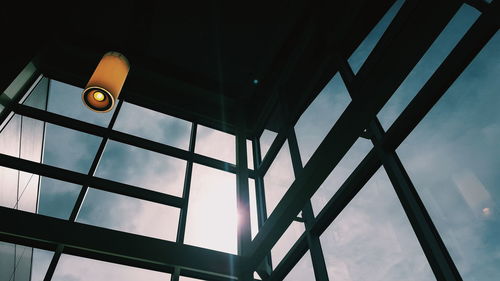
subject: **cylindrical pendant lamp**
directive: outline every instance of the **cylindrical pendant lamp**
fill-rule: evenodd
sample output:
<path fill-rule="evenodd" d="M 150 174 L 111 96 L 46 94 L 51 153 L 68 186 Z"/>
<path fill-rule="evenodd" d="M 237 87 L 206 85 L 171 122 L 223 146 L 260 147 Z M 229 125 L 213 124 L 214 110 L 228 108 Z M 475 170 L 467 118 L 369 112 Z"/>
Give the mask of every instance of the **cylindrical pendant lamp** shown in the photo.
<path fill-rule="evenodd" d="M 119 95 L 128 74 L 130 66 L 128 60 L 121 54 L 117 52 L 109 52 L 104 55 L 100 61 L 86 86 L 86 87 L 82 94 L 82 98 L 85 105 L 92 110 L 98 112 L 107 112 L 112 109 Z"/>

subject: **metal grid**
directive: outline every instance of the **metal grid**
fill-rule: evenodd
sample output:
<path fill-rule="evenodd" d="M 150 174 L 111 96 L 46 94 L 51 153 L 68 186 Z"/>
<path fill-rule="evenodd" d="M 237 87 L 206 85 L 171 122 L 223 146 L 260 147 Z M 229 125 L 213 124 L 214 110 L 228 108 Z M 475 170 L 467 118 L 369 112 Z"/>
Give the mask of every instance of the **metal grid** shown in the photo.
<path fill-rule="evenodd" d="M 499 9 L 498 1 L 488 4 L 481 1 L 466 1 L 483 13 L 386 133 L 375 116 L 461 5 L 460 1 L 445 3 L 407 1 L 356 76 L 342 54 L 334 54 L 331 62 L 335 63 L 352 98 L 351 103 L 320 145 L 305 167 L 302 163 L 294 130 L 295 118 L 278 98 L 276 105 L 282 109 L 285 126 L 278 134 L 265 158 L 261 160 L 259 139 L 253 138 L 254 170 L 247 169 L 245 128 L 238 128 L 236 135 L 236 165 L 194 153 L 197 123 L 193 123 L 188 151 L 121 132 L 112 129 L 123 101 L 119 102 L 107 129 L 77 120 L 19 104 L 14 100 L 8 108 L 11 117 L 14 113 L 102 137 L 101 142 L 88 175 L 0 154 L 0 165 L 65 181 L 80 184 L 82 188 L 68 222 L 0 207 L 0 218 L 19 223 L 3 224 L 0 230 L 0 240 L 56 251 L 44 280 L 50 281 L 62 252 L 71 254 L 172 273 L 172 281 L 177 281 L 181 275 L 210 280 L 251 280 L 253 271 L 257 271 L 266 280 L 282 280 L 306 252 L 310 251 L 316 280 L 329 280 L 319 237 L 381 166 L 385 169 L 437 280 L 462 280 L 460 275 L 395 150 L 425 116 L 498 29 Z M 185 245 L 184 240 L 191 178 L 193 162 L 235 174 L 237 178 L 237 205 L 242 217 L 238 232 L 238 256 Z M 74 223 L 89 186 L 149 201 L 181 208 L 176 243 Z M 113 140 L 163 154 L 186 160 L 187 164 L 182 198 L 96 177 L 94 174 L 108 140 Z M 315 218 L 309 199 L 359 136 L 370 139 L 374 146 L 319 214 Z M 264 176 L 287 139 L 289 144 L 295 180 L 272 214 L 266 216 Z M 306 230 L 275 269 L 271 271 L 270 250 L 301 210 Z M 257 201 L 259 233 L 251 242 L 248 179 L 255 179 Z M 424 14 L 428 19 L 427 34 L 415 32 L 415 23 Z M 410 51 L 406 54 L 395 56 L 401 49 Z M 132 244 L 139 244 L 148 251 L 135 248 Z M 112 246 L 101 241 L 118 241 Z M 408 49 L 407 42 L 416 46 Z"/>

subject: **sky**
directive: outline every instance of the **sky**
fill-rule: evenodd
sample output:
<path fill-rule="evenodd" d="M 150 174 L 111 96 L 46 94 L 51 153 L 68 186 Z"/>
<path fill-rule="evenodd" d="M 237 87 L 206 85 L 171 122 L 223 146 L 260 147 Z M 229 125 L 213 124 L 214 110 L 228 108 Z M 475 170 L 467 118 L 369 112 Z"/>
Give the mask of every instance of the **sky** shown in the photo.
<path fill-rule="evenodd" d="M 500 35 L 497 34 L 466 69 L 437 104 L 397 150 L 400 157 L 456 265 L 465 281 L 495 280 L 500 274 L 500 211 L 498 205 L 500 201 L 500 150 L 497 143 L 500 136 L 500 90 Z M 436 280 L 385 172 L 382 167 L 320 237 L 330 279 L 338 281 L 389 280 Z M 236 254 L 236 177 L 232 174 L 195 164 L 188 211 L 185 243 Z M 84 201 L 78 222 L 174 241 L 177 233 L 179 209 L 90 188 Z M 111 141 L 107 145 L 96 172 L 97 176 L 181 197 L 186 161 Z M 386 130 L 390 126 L 478 17 L 479 12 L 464 4 L 377 116 Z M 341 78 L 337 73 L 302 115 L 295 126 L 302 162 L 306 163 L 351 100 Z M 124 102 L 114 129 L 187 150 L 192 123 L 125 103 Z M 101 138 L 53 125 L 47 125 L 43 163 L 87 174 Z M 169 280 L 166 274 L 63 255 L 54 275 L 54 281 L 115 280 Z M 104 127 L 109 123 L 113 111 L 105 114 L 92 113 L 83 107 L 80 97 L 81 89 L 52 80 L 47 110 Z M 359 138 L 310 200 L 316 216 L 371 148 L 371 141 Z M 64 219 L 68 218 L 81 186 L 42 177 L 40 189 L 39 213 Z M 271 213 L 294 179 L 287 141 L 264 177 L 267 213 Z M 235 136 L 198 125 L 195 152 L 235 164 Z M 399 0 L 347 60 L 356 73 L 402 4 Z M 303 223 L 294 221 L 272 250 L 273 267 L 277 265 L 304 230 Z M 313 274 L 310 255 L 308 251 L 284 280 L 312 280 Z M 42 280 L 53 253 L 34 249 L 32 281 Z M 267 129 L 260 139 L 263 158 L 277 134 Z M 254 182 L 250 180 L 253 237 L 256 231 Z"/>

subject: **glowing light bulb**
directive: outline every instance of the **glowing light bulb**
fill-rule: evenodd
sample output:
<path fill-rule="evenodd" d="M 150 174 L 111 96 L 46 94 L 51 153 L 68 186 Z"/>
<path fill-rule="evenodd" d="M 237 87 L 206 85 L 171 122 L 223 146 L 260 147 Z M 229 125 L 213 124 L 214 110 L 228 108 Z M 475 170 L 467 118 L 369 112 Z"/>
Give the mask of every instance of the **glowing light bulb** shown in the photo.
<path fill-rule="evenodd" d="M 99 91 L 95 91 L 93 95 L 94 99 L 97 101 L 103 101 L 105 99 L 105 95 L 101 92 Z"/>

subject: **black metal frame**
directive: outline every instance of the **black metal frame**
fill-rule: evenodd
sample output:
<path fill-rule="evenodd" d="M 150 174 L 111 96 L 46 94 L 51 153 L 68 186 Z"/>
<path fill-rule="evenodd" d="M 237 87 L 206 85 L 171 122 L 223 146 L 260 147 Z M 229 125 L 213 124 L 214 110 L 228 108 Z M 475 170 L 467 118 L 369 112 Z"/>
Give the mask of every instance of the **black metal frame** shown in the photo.
<path fill-rule="evenodd" d="M 284 113 L 282 127 L 266 155 L 262 160 L 258 136 L 252 139 L 254 164 L 253 170 L 247 168 L 246 128 L 236 128 L 236 165 L 195 153 L 197 123 L 192 125 L 189 147 L 187 151 L 111 129 L 123 103 L 118 104 L 108 128 L 104 128 L 60 115 L 18 104 L 22 97 L 13 100 L 1 117 L 5 119 L 14 113 L 102 137 L 101 143 L 88 175 L 0 154 L 0 165 L 82 185 L 82 189 L 69 220 L 60 220 L 0 207 L 0 220 L 12 222 L 0 225 L 0 240 L 56 251 L 44 281 L 50 281 L 61 253 L 66 253 L 155 270 L 172 273 L 171 281 L 178 281 L 180 275 L 211 280 L 252 280 L 254 270 L 265 280 L 282 280 L 309 249 L 316 280 L 329 280 L 319 237 L 382 165 L 385 169 L 437 280 L 458 281 L 462 279 L 442 240 L 395 151 L 497 31 L 499 26 L 500 5 L 498 0 L 491 3 L 470 0 L 464 1 L 479 10 L 482 14 L 389 129 L 385 132 L 378 122 L 376 115 L 464 2 L 459 1 L 408 1 L 402 7 L 358 73 L 354 75 L 344 54 L 332 54 L 333 60 L 352 98 L 351 102 L 304 167 L 301 161 L 294 126 L 300 114 L 290 112 L 286 104 L 281 103 L 280 93 L 273 93 L 275 103 Z M 235 174 L 237 181 L 237 203 L 241 218 L 238 230 L 238 256 L 186 245 L 184 239 L 193 163 L 200 164 Z M 176 242 L 172 242 L 76 223 L 77 215 L 89 186 L 100 189 L 179 208 L 180 212 Z M 96 177 L 94 174 L 108 140 L 113 140 L 163 154 L 186 160 L 187 164 L 182 198 Z M 313 215 L 310 198 L 359 137 L 369 138 L 374 146 L 317 216 Z M 295 180 L 269 217 L 265 205 L 265 190 L 263 178 L 281 148 L 288 139 Z M 272 271 L 270 251 L 301 210 L 306 230 L 279 264 Z M 250 231 L 249 189 L 248 178 L 255 179 L 259 233 L 252 241 Z M 422 24 L 420 19 L 425 16 L 428 20 Z M 102 241 L 117 241 L 110 244 Z"/>

